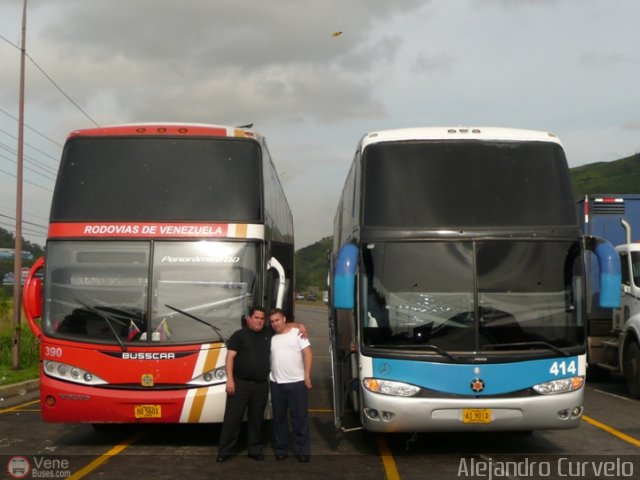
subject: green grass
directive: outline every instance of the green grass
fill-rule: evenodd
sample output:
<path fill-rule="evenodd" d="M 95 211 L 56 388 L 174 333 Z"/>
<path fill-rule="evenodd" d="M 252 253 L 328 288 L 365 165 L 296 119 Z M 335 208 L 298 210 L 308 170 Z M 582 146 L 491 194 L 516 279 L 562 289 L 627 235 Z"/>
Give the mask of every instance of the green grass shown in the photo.
<path fill-rule="evenodd" d="M 14 369 L 12 365 L 12 358 L 13 333 L 15 329 L 13 325 L 13 300 L 4 295 L 0 295 L 0 386 L 37 378 L 39 374 L 39 343 L 23 320 L 21 324 L 19 369 Z"/>

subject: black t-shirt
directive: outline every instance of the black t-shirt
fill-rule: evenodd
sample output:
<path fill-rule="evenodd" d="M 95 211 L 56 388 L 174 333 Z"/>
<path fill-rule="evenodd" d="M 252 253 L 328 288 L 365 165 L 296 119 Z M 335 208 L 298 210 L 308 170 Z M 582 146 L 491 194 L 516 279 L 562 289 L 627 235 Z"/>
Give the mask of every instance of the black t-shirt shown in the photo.
<path fill-rule="evenodd" d="M 227 348 L 237 352 L 234 362 L 234 378 L 245 380 L 260 382 L 264 382 L 268 381 L 270 369 L 270 348 L 271 338 L 274 334 L 273 330 L 269 327 L 264 327 L 262 331 L 256 332 L 246 327 L 244 327 L 232 334 L 228 341 Z"/>

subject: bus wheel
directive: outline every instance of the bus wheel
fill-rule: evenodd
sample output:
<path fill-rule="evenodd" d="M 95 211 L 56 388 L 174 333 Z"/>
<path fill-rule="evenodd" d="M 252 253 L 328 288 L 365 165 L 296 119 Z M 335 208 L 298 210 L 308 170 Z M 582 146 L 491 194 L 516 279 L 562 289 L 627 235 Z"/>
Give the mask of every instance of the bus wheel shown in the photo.
<path fill-rule="evenodd" d="M 637 342 L 632 342 L 628 347 L 625 353 L 624 360 L 624 367 L 628 390 L 632 398 L 640 398 L 640 348 Z"/>

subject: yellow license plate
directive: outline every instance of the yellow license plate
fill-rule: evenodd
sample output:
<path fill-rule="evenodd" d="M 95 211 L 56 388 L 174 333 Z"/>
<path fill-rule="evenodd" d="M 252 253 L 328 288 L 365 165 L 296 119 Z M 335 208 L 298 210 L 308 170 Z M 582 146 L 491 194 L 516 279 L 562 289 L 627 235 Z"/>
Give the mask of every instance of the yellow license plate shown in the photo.
<path fill-rule="evenodd" d="M 135 418 L 141 419 L 142 418 L 161 418 L 161 405 L 135 405 Z"/>
<path fill-rule="evenodd" d="M 491 423 L 492 419 L 492 414 L 491 409 L 463 409 L 463 417 L 462 419 L 463 423 Z"/>

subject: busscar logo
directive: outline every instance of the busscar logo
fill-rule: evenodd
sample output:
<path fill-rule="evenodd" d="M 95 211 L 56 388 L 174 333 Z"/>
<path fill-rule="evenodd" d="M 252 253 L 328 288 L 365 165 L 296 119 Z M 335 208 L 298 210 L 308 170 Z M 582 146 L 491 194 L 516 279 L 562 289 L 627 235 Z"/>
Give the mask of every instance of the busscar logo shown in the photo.
<path fill-rule="evenodd" d="M 176 357 L 175 353 L 171 352 L 122 352 L 122 359 L 143 360 L 164 360 L 175 359 Z"/>
<path fill-rule="evenodd" d="M 7 465 L 7 470 L 9 474 L 12 478 L 25 478 L 29 474 L 30 470 L 30 466 L 29 462 L 26 457 L 20 456 L 13 456 L 9 461 Z"/>
<path fill-rule="evenodd" d="M 119 358 L 125 360 L 172 360 L 200 353 L 197 351 L 171 352 L 153 352 L 149 351 L 145 352 L 124 352 L 100 351 L 101 354 L 112 357 Z"/>

